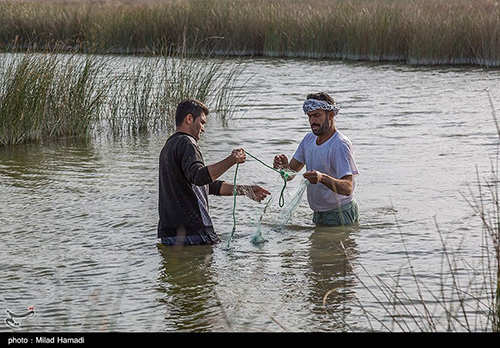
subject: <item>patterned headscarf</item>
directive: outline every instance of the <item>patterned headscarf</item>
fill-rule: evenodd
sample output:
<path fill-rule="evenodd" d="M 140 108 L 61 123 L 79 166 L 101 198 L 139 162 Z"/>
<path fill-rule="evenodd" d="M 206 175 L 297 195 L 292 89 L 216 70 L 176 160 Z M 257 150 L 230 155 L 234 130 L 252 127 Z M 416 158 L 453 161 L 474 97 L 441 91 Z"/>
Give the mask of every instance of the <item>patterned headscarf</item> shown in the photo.
<path fill-rule="evenodd" d="M 308 113 L 312 111 L 320 109 L 321 110 L 329 111 L 333 111 L 335 116 L 337 116 L 339 112 L 339 107 L 334 103 L 335 104 L 330 104 L 325 101 L 314 99 L 307 99 L 304 103 L 302 108 L 303 108 L 304 113 Z"/>

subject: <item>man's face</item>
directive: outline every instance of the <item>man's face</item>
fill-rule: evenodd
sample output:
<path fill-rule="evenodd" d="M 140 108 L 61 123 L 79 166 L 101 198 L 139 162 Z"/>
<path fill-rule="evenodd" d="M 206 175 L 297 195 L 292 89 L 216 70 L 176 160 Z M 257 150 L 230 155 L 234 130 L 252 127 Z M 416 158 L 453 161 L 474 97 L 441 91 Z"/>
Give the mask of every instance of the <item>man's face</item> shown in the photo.
<path fill-rule="evenodd" d="M 193 121 L 192 126 L 192 133 L 191 133 L 198 141 L 201 137 L 201 135 L 204 131 L 204 126 L 207 121 L 207 117 L 206 117 L 205 113 L 201 112 L 203 113 Z"/>
<path fill-rule="evenodd" d="M 312 132 L 317 136 L 325 134 L 329 129 L 331 125 L 329 116 L 327 111 L 321 110 L 315 110 L 308 113 L 309 121 Z"/>

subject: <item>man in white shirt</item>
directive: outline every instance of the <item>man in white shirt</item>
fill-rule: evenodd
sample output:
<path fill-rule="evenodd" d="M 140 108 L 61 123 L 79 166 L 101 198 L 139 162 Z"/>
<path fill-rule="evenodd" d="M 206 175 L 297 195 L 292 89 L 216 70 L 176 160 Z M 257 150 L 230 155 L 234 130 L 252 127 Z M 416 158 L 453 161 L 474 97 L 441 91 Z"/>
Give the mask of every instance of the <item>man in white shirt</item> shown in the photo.
<path fill-rule="evenodd" d="M 359 173 L 353 154 L 352 145 L 349 139 L 335 128 L 335 122 L 339 109 L 332 97 L 323 92 L 309 95 L 303 105 L 303 110 L 308 117 L 312 132 L 307 134 L 300 143 L 290 162 L 284 154 L 276 155 L 273 167 L 298 172 L 305 166 L 307 171 L 302 176 L 310 182 L 307 188 L 307 194 L 309 205 L 314 212 L 313 220 L 316 224 L 327 225 L 345 225 L 358 221 L 359 217 L 358 205 L 354 198 L 355 178 Z"/>

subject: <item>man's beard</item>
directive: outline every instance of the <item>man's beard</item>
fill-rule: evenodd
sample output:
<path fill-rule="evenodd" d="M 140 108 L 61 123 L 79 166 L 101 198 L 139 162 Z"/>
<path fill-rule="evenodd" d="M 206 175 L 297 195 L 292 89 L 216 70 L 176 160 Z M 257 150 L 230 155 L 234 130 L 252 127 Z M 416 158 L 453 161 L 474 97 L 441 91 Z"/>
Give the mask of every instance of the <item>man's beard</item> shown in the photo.
<path fill-rule="evenodd" d="M 311 128 L 312 132 L 317 136 L 323 135 L 324 134 L 328 131 L 329 127 L 329 123 L 327 118 L 324 123 L 321 125 L 316 130 L 312 129 L 312 125 Z"/>

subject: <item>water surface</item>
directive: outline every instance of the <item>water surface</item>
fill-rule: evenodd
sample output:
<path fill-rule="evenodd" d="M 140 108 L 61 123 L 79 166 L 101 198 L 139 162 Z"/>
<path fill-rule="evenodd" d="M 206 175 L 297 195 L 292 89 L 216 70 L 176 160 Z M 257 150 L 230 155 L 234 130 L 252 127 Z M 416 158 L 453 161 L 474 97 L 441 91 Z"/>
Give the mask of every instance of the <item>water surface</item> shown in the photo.
<path fill-rule="evenodd" d="M 200 144 L 207 163 L 218 161 L 240 146 L 270 165 L 276 153 L 292 155 L 303 136 L 309 131 L 307 119 L 300 110 L 306 94 L 325 90 L 333 95 L 341 108 L 336 127 L 351 139 L 361 174 L 357 179 L 356 197 L 361 209 L 361 222 L 355 226 L 334 228 L 314 227 L 305 196 L 289 222 L 283 226 L 278 199 L 283 182 L 277 174 L 251 158 L 238 168 L 238 183 L 263 185 L 273 192 L 273 200 L 263 216 L 264 205 L 238 196 L 235 240 L 227 244 L 233 226 L 232 197 L 210 197 L 212 218 L 223 241 L 220 245 L 171 248 L 156 245 L 158 157 L 168 133 L 114 140 L 98 137 L 85 141 L 72 139 L 0 149 L 0 230 L 2 311 L 24 312 L 29 305 L 37 308 L 35 317 L 20 320 L 18 331 L 135 331 L 158 332 L 181 331 L 281 331 L 400 330 L 380 304 L 388 301 L 372 276 L 390 284 L 396 278 L 411 299 L 420 299 L 412 271 L 433 295 L 439 293 L 444 252 L 439 236 L 445 235 L 451 249 L 457 245 L 472 265 L 483 256 L 481 223 L 465 198 L 478 196 L 476 166 L 480 179 L 490 177 L 490 164 L 496 159 L 498 138 L 488 97 L 488 88 L 498 109 L 500 72 L 475 68 L 432 68 L 385 64 L 346 63 L 341 61 L 258 59 L 248 62 L 235 92 L 244 97 L 227 129 L 211 116 Z M 265 244 L 255 245 L 250 242 L 261 216 Z M 301 180 L 293 180 L 287 187 L 285 202 L 289 202 Z M 233 182 L 234 167 L 222 179 Z M 381 322 L 369 320 L 363 310 L 374 314 Z M 436 310 L 436 321 L 443 319 L 440 310 Z M 0 332 L 14 329 L 0 324 Z M 420 328 L 411 321 L 411 331 Z M 431 306 L 435 298 L 427 294 Z M 424 325 L 425 319 L 413 314 Z"/>

